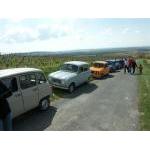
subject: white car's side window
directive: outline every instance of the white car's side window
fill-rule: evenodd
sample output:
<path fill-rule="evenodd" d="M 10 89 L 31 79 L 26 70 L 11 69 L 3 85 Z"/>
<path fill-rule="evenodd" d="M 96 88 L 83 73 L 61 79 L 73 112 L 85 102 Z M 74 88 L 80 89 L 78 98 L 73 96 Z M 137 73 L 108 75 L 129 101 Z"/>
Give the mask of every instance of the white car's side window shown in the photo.
<path fill-rule="evenodd" d="M 84 72 L 88 71 L 89 70 L 88 66 L 85 66 L 84 68 Z"/>
<path fill-rule="evenodd" d="M 84 72 L 84 68 L 82 67 L 79 68 L 79 73 L 80 73 Z"/>

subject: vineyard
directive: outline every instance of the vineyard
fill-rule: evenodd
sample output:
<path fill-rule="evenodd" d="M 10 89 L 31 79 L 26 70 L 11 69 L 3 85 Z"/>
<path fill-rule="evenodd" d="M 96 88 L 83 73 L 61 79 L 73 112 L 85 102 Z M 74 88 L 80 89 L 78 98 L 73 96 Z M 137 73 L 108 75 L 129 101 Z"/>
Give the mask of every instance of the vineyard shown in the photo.
<path fill-rule="evenodd" d="M 64 62 L 69 61 L 85 61 L 90 63 L 96 60 L 102 60 L 118 58 L 123 58 L 128 56 L 128 53 L 106 53 L 102 54 L 96 55 L 75 56 L 23 56 L 11 54 L 7 55 L 0 55 L 0 69 L 12 68 L 21 67 L 30 67 L 42 69 L 45 73 L 47 75 L 52 72 L 56 71 Z M 139 57 L 141 56 L 143 59 L 143 54 L 142 56 L 136 53 L 135 55 L 135 53 L 131 55 L 135 57 Z"/>
<path fill-rule="evenodd" d="M 58 56 L 25 56 L 7 55 L 1 55 L 0 58 L 0 69 L 12 68 L 21 67 L 32 67 L 42 69 L 45 73 L 47 75 L 52 72 L 56 71 L 64 62 L 69 61 L 85 61 L 91 63 L 93 61 L 101 59 L 106 59 L 106 58 L 99 56 L 62 56 L 64 57 Z"/>

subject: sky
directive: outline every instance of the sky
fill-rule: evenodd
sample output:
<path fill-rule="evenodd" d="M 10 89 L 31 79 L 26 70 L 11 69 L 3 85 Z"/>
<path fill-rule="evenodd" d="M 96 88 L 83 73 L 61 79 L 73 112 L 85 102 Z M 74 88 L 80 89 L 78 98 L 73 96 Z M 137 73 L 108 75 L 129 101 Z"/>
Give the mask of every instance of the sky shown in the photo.
<path fill-rule="evenodd" d="M 111 19 L 107 18 L 107 19 L 98 18 L 94 19 L 94 18 L 79 19 L 75 18 L 71 19 L 65 18 L 45 18 L 29 19 L 0 19 L 0 52 L 3 53 L 27 52 L 38 51 L 64 51 L 81 49 L 104 48 L 127 47 L 150 46 L 150 19 L 133 19 L 135 18 L 128 19 L 122 18 L 124 19 Z"/>

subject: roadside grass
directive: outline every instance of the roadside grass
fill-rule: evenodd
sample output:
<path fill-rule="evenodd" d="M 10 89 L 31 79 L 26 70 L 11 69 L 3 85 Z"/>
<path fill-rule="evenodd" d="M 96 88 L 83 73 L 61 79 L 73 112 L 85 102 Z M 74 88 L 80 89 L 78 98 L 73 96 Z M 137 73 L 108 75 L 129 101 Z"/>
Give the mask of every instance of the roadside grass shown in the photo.
<path fill-rule="evenodd" d="M 139 86 L 138 90 L 139 96 L 139 104 L 140 120 L 140 129 L 146 131 L 150 130 L 150 60 L 146 59 L 140 59 L 138 62 L 139 65 L 141 63 L 143 66 L 143 74 L 138 76 Z"/>
<path fill-rule="evenodd" d="M 53 94 L 51 99 L 52 101 L 59 100 L 61 98 L 63 98 L 64 92 L 64 90 L 55 88 L 53 88 Z"/>

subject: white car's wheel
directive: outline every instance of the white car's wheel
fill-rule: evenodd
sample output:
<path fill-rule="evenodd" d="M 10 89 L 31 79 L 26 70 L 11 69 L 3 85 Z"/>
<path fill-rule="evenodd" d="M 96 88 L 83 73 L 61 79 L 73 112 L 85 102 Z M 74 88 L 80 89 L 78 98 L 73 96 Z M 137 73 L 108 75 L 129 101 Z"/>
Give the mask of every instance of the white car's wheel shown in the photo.
<path fill-rule="evenodd" d="M 42 101 L 41 99 L 39 106 L 40 104 L 40 110 L 47 110 L 49 106 L 49 100 L 47 99 L 43 99 Z"/>
<path fill-rule="evenodd" d="M 91 76 L 89 77 L 88 77 L 87 81 L 84 83 L 90 83 L 88 82 L 92 81 L 93 77 Z"/>
<path fill-rule="evenodd" d="M 75 89 L 75 84 L 73 83 L 71 84 L 70 84 L 69 88 L 69 92 L 72 93 Z"/>

